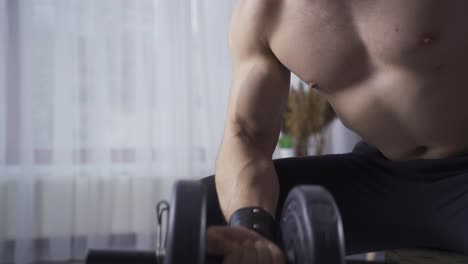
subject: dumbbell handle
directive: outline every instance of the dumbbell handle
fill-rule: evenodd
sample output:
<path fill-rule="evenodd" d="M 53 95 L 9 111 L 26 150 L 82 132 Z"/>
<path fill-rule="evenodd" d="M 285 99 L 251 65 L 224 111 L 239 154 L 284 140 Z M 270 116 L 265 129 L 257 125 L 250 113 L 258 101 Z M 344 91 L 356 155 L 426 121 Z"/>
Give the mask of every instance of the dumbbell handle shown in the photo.
<path fill-rule="evenodd" d="M 156 264 L 163 263 L 164 257 L 162 256 L 156 256 L 155 252 L 149 251 L 129 251 L 107 250 L 91 250 L 88 254 L 85 264 Z M 204 264 L 217 264 L 222 263 L 222 257 L 216 256 L 207 256 Z"/>
<path fill-rule="evenodd" d="M 150 264 L 163 263 L 163 257 L 161 256 L 157 257 L 155 253 L 151 251 L 127 251 L 105 250 L 91 250 L 88 255 L 86 260 L 86 264 Z M 353 260 L 349 260 L 345 262 L 348 264 L 392 264 L 388 262 L 369 261 Z M 222 263 L 222 257 L 216 256 L 207 256 L 205 264 L 217 264 Z"/>
<path fill-rule="evenodd" d="M 132 263 L 145 264 L 150 264 L 161 263 L 154 252 L 148 251 L 128 251 L 106 250 L 90 250 L 86 259 L 86 264 L 128 264 Z"/>
<path fill-rule="evenodd" d="M 397 264 L 392 262 L 376 261 L 372 261 L 356 260 L 349 260 L 345 262 L 347 263 L 345 264 Z"/>

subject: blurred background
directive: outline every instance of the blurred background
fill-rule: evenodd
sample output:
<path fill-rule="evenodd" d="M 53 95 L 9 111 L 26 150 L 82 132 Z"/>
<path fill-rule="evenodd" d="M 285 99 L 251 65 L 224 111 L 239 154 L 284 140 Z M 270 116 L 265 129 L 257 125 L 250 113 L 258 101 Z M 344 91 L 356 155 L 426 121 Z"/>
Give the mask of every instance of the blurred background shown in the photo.
<path fill-rule="evenodd" d="M 196 179 L 213 174 L 216 155 L 220 145 L 231 77 L 231 64 L 228 47 L 228 24 L 236 0 L 0 0 L 0 263 L 42 263 L 83 261 L 88 248 L 153 249 L 155 242 L 155 205 L 158 200 L 169 198 L 172 184 L 177 179 Z M 322 130 L 325 138 L 323 153 L 342 153 L 350 150 L 358 138 L 335 119 Z M 292 84 L 297 86 L 301 81 L 293 76 Z M 274 158 L 282 157 L 281 151 L 275 151 Z"/>

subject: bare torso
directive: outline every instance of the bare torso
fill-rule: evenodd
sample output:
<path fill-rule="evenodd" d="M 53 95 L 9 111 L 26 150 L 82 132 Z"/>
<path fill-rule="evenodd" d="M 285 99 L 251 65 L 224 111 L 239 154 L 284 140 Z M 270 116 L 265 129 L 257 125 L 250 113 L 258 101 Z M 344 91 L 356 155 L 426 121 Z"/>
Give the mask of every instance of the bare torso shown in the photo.
<path fill-rule="evenodd" d="M 269 36 L 269 45 L 278 60 L 303 80 L 320 90 L 327 97 L 345 125 L 362 136 L 364 140 L 375 146 L 389 159 L 440 158 L 461 154 L 468 150 L 468 56 L 468 15 L 468 1 L 460 0 L 443 1 L 435 0 L 341 0 L 283 0 L 275 21 L 274 29 Z"/>

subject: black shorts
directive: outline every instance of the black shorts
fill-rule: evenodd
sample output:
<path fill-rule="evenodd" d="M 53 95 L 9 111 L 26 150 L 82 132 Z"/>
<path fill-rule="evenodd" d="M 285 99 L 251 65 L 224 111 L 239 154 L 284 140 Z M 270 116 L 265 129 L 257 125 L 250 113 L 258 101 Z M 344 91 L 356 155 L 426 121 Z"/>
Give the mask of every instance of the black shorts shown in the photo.
<path fill-rule="evenodd" d="M 342 215 L 347 255 L 399 248 L 430 248 L 448 250 L 468 255 L 468 155 L 442 159 L 421 159 L 402 161 L 387 160 L 377 149 L 363 142 L 358 142 L 351 153 L 295 158 L 278 159 L 274 161 L 280 184 L 280 200 L 278 206 L 278 215 L 288 192 L 296 185 L 305 184 L 321 185 L 328 189 L 334 197 Z M 208 225 L 226 224 L 219 208 L 213 177 L 208 177 L 201 180 L 208 186 Z"/>

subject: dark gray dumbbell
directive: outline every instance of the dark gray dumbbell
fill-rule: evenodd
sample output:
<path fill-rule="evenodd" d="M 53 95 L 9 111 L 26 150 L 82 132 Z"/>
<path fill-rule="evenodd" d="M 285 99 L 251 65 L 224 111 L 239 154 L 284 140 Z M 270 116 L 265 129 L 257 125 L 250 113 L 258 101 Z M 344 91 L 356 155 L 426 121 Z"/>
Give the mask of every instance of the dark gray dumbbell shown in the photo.
<path fill-rule="evenodd" d="M 295 263 L 299 264 L 312 263 L 345 264 L 345 258 L 344 238 L 340 213 L 331 194 L 322 187 L 310 185 L 302 185 L 294 188 L 288 195 L 283 208 L 280 221 L 281 242 L 281 246 L 287 257 L 289 263 Z"/>
<path fill-rule="evenodd" d="M 137 264 L 141 263 L 150 264 L 174 264 L 178 263 L 183 264 L 188 263 L 193 264 L 214 263 L 222 263 L 222 258 L 214 256 L 207 257 L 205 255 L 206 212 L 206 194 L 205 187 L 198 181 L 187 181 L 183 180 L 177 182 L 174 186 L 172 194 L 169 212 L 169 217 L 164 249 L 159 248 L 154 252 L 137 252 L 127 251 L 93 250 L 89 252 L 86 261 L 87 264 Z"/>
<path fill-rule="evenodd" d="M 388 262 L 353 260 L 345 261 L 345 242 L 341 217 L 339 210 L 332 195 L 324 188 L 320 186 L 308 185 L 301 185 L 292 189 L 288 195 L 282 210 L 280 226 L 281 237 L 280 242 L 280 246 L 285 253 L 289 264 L 304 264 L 308 263 L 317 264 L 393 264 Z"/>
<path fill-rule="evenodd" d="M 345 261 L 344 239 L 340 213 L 331 194 L 321 187 L 304 185 L 295 187 L 288 195 L 283 208 L 281 217 L 278 243 L 285 253 L 289 264 L 340 264 L 385 263 L 381 262 Z M 154 252 L 127 252 L 91 251 L 87 259 L 87 264 L 131 264 L 146 263 L 169 264 L 222 264 L 222 258 L 214 256 L 205 256 L 206 212 L 206 194 L 205 187 L 198 181 L 177 181 L 174 187 L 169 213 L 169 221 L 165 249 Z"/>

